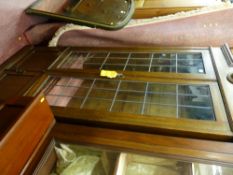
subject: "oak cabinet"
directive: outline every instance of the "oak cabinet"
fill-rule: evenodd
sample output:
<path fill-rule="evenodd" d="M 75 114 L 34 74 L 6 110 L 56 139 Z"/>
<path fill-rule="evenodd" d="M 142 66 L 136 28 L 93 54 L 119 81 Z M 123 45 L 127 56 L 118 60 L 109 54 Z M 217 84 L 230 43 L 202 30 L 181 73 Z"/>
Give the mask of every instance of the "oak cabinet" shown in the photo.
<path fill-rule="evenodd" d="M 21 77 L 25 74 L 35 74 L 37 75 L 30 87 L 23 85 L 18 86 L 25 88 L 19 94 L 31 96 L 35 96 L 42 91 L 45 95 L 50 105 L 57 120 L 62 122 L 104 127 L 151 133 L 160 134 L 217 140 L 232 140 L 232 106 L 231 102 L 232 94 L 231 89 L 232 85 L 226 77 L 231 72 L 232 68 L 227 62 L 231 57 L 228 46 L 218 48 L 127 48 L 28 48 L 26 54 L 31 56 L 16 56 L 13 61 L 9 61 L 2 70 L 2 74 L 13 73 Z M 115 71 L 117 77 L 112 79 L 100 76 L 101 70 Z M 2 80 L 0 82 L 2 84 L 3 92 L 9 85 Z M 4 97 L 5 93 L 0 93 L 0 97 Z M 18 74 L 15 67 L 21 72 Z"/>

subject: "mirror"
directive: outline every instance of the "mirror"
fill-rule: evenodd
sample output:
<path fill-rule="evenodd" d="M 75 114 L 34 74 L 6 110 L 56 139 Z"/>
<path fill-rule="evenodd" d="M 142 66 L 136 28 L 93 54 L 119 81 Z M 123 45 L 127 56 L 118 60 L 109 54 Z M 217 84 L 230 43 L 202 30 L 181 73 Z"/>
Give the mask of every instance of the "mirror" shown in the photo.
<path fill-rule="evenodd" d="M 119 29 L 123 27 L 128 23 L 132 16 L 134 11 L 134 0 L 55 0 L 57 1 L 51 0 L 38 0 L 29 7 L 26 11 L 29 14 L 43 15 L 48 17 L 70 22 L 83 25 L 86 25 L 90 27 L 97 27 L 106 29 L 110 30 L 114 30 Z"/>

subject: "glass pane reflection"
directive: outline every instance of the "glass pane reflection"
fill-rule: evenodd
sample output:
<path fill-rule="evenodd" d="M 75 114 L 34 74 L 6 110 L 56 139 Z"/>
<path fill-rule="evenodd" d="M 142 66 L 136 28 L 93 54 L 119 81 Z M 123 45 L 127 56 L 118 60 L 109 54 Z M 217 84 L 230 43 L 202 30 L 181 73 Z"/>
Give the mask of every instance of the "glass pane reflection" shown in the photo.
<path fill-rule="evenodd" d="M 191 175 L 232 175 L 233 173 L 233 168 L 228 167 L 224 167 L 215 165 L 211 165 L 203 164 L 193 163 L 193 174 Z"/>

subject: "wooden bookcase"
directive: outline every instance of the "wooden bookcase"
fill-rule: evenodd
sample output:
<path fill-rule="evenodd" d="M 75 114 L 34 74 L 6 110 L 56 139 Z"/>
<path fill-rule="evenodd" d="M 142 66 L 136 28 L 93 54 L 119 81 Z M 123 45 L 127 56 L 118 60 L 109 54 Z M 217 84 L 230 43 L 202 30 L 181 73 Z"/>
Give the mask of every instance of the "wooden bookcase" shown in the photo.
<path fill-rule="evenodd" d="M 219 48 L 127 48 L 123 49 L 115 48 L 26 48 L 2 66 L 2 78 L 0 82 L 2 90 L 0 94 L 0 101 L 12 96 L 19 95 L 35 96 L 42 91 L 45 95 L 50 105 L 57 120 L 62 122 L 104 127 L 134 131 L 194 138 L 228 141 L 232 139 L 232 110 L 231 106 L 232 90 L 231 92 L 232 84 L 226 79 L 227 75 L 231 72 L 232 68 L 227 62 L 229 56 L 228 51 L 226 46 Z M 104 77 L 100 77 L 100 69 L 115 70 L 121 75 L 115 79 L 108 79 Z M 33 75 L 33 79 L 24 84 L 17 83 L 26 75 Z M 17 88 L 17 93 L 5 93 L 7 88 Z M 12 74 L 19 76 L 19 78 L 13 78 L 8 76 Z M 8 85 L 3 77 L 9 78 Z M 14 85 L 15 82 L 19 86 Z"/>

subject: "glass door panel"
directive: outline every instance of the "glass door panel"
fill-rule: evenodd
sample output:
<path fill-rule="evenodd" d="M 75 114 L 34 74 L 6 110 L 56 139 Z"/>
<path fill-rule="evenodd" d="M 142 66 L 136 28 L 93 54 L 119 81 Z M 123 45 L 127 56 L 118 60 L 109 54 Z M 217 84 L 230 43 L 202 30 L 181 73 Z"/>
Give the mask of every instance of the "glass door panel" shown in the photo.
<path fill-rule="evenodd" d="M 60 63 L 56 68 L 61 69 L 77 69 L 81 70 L 96 69 L 100 69 L 98 70 L 104 69 L 126 71 L 131 71 L 154 72 L 162 72 L 183 73 L 202 74 L 206 74 L 205 65 L 202 59 L 208 59 L 202 51 L 191 52 L 191 51 L 172 52 L 164 51 L 166 53 L 158 52 L 136 52 L 130 51 L 132 52 L 126 51 L 122 52 L 106 51 L 71 51 L 71 53 L 67 56 L 66 60 Z"/>
<path fill-rule="evenodd" d="M 96 78 L 85 79 L 70 77 L 59 78 L 53 77 L 52 80 L 57 81 L 52 87 L 48 85 L 45 89 L 47 100 L 51 106 L 72 107 L 83 109 L 100 110 L 105 110 L 111 112 L 119 112 L 143 115 L 179 118 L 183 118 L 203 120 L 216 120 L 214 110 L 210 88 L 208 85 L 190 85 L 184 84 L 162 83 L 137 81 L 121 80 L 112 80 Z"/>

